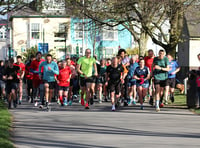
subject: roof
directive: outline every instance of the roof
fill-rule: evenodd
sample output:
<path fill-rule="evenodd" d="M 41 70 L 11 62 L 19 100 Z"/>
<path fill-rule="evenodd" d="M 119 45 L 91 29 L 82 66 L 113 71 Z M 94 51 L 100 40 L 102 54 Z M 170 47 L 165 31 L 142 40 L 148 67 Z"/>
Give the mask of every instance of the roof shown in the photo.
<path fill-rule="evenodd" d="M 188 10 L 185 14 L 186 21 L 190 37 L 200 37 L 200 6 L 196 7 L 193 7 Z"/>

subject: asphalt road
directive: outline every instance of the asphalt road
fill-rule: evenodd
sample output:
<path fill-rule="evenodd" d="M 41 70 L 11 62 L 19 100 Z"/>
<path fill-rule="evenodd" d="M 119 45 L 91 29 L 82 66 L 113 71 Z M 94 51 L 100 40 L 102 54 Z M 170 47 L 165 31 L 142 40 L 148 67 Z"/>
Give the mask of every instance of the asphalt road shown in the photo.
<path fill-rule="evenodd" d="M 50 112 L 44 109 L 42 110 L 24 101 L 23 104 L 16 109 L 10 109 L 14 117 L 13 129 L 14 143 L 17 148 L 105 148 L 147 148 L 191 148 L 200 147 L 200 116 L 194 114 L 186 109 L 162 108 L 160 112 L 156 112 L 155 109 L 146 104 L 144 110 L 140 110 L 140 106 L 121 107 L 116 111 L 112 113 L 110 103 L 105 103 L 101 104 L 95 103 L 89 110 L 85 110 L 80 104 L 76 103 L 71 106 L 61 107 L 54 103 Z"/>

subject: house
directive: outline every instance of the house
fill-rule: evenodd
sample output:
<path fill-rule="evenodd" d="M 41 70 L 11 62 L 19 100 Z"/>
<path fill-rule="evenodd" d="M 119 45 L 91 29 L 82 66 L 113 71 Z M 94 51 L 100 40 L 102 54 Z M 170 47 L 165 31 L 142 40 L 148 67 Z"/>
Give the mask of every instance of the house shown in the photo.
<path fill-rule="evenodd" d="M 178 51 L 177 55 L 179 64 L 181 67 L 181 72 L 179 72 L 179 76 L 184 79 L 185 78 L 186 78 L 189 71 L 193 69 L 198 69 L 199 66 L 200 68 L 200 62 L 197 57 L 197 56 L 200 52 L 200 12 L 199 7 L 192 7 L 192 9 L 189 9 L 185 14 L 183 31 L 182 32 L 182 43 L 181 41 L 178 45 Z"/>
<path fill-rule="evenodd" d="M 8 45 L 7 40 L 8 36 L 7 32 L 8 28 L 8 24 L 7 20 L 3 19 L 1 20 L 0 21 L 0 60 L 5 60 L 7 55 L 8 55 Z"/>
<path fill-rule="evenodd" d="M 59 53 L 59 49 L 65 47 L 65 45 L 70 44 L 70 39 L 68 38 L 70 35 L 70 31 L 65 29 L 69 29 L 64 26 L 64 25 L 70 22 L 70 18 L 65 16 L 55 16 L 47 15 L 37 12 L 33 10 L 29 7 L 28 6 L 24 6 L 16 11 L 15 11 L 10 15 L 11 27 L 11 37 L 12 35 L 11 44 L 13 49 L 16 50 L 18 55 L 20 55 L 24 52 L 29 48 L 36 46 L 38 46 L 39 51 L 43 52 L 44 53 L 48 52 L 50 49 L 54 53 L 56 57 L 58 57 L 63 54 L 65 54 L 63 52 Z M 66 36 L 63 35 L 65 34 Z"/>

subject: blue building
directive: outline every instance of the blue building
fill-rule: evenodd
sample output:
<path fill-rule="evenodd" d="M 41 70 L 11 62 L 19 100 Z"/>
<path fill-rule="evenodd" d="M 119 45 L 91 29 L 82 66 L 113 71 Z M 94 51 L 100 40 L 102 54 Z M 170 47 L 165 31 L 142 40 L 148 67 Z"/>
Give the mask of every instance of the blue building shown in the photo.
<path fill-rule="evenodd" d="M 127 49 L 132 47 L 132 37 L 129 31 L 127 30 L 121 25 L 113 27 L 107 26 L 99 27 L 95 25 L 95 23 L 90 20 L 86 19 L 84 20 L 76 18 L 71 18 L 70 32 L 72 49 L 73 53 L 77 55 L 78 54 L 82 56 L 84 53 L 86 48 L 89 48 L 93 51 L 91 52 L 99 57 L 97 58 L 106 58 L 111 57 L 117 54 L 118 49 L 121 48 Z"/>

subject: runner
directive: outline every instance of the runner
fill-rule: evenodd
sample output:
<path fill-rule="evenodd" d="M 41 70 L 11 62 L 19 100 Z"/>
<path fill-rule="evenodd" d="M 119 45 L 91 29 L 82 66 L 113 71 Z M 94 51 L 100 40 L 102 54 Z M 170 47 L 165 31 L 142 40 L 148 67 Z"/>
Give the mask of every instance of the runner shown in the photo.
<path fill-rule="evenodd" d="M 173 61 L 173 57 L 169 54 L 167 54 L 167 57 L 169 61 L 169 65 L 170 71 L 168 71 L 168 77 L 167 84 L 165 92 L 165 102 L 163 103 L 167 104 L 168 98 L 168 93 L 170 93 L 170 99 L 173 104 L 174 100 L 174 90 L 176 82 L 176 72 L 177 74 L 180 70 L 180 68 L 178 64 L 174 59 Z"/>
<path fill-rule="evenodd" d="M 106 64 L 106 62 L 103 58 L 101 61 L 100 59 L 100 66 L 97 67 L 99 67 L 98 70 L 97 84 L 97 88 L 99 92 L 99 103 L 102 103 L 102 92 L 104 92 L 105 100 L 106 98 L 106 94 L 107 96 L 106 89 L 106 88 L 104 84 L 105 84 L 105 80 L 106 68 L 107 68 L 105 64 Z"/>
<path fill-rule="evenodd" d="M 132 56 L 132 58 L 130 60 L 130 66 L 128 74 L 128 80 L 129 78 L 128 87 L 129 91 L 128 92 L 130 100 L 128 103 L 129 104 L 133 103 L 131 104 L 136 105 L 136 98 L 137 94 L 136 89 L 136 79 L 134 79 L 134 72 L 136 68 L 137 67 L 139 66 L 137 62 L 136 63 L 136 59 L 137 61 L 136 56 Z"/>
<path fill-rule="evenodd" d="M 69 93 L 68 98 L 69 102 L 68 105 L 71 106 L 73 101 L 74 96 L 73 98 L 74 95 L 73 92 L 75 78 L 77 75 L 77 73 L 74 64 L 73 66 L 70 58 L 68 58 L 67 60 L 66 58 L 67 64 L 67 65 L 70 69 L 71 70 L 70 85 L 68 95 Z"/>
<path fill-rule="evenodd" d="M 123 74 L 125 79 L 124 80 L 124 85 L 123 83 L 124 87 L 123 93 L 124 99 L 124 106 L 128 106 L 128 102 L 130 102 L 130 98 L 128 98 L 128 82 L 129 80 L 127 76 L 128 72 L 128 68 L 130 64 L 130 60 L 128 56 L 127 57 L 125 49 L 120 49 L 118 52 L 118 57 L 119 55 L 122 59 L 121 58 L 122 62 L 121 60 L 122 65 L 124 68 L 124 74 Z"/>
<path fill-rule="evenodd" d="M 42 84 L 42 80 L 40 80 L 39 75 L 39 65 L 46 60 L 42 59 L 42 54 L 41 52 L 37 52 L 36 55 L 36 59 L 31 62 L 30 71 L 31 72 L 33 73 L 33 97 L 31 99 L 31 103 L 33 103 L 33 100 L 37 100 L 37 98 L 40 90 L 39 86 L 40 88 L 40 84 Z M 42 103 L 43 106 L 44 104 L 44 99 L 42 98 L 40 98 Z M 35 106 L 37 105 L 37 101 L 35 102 Z M 40 93 L 41 95 L 41 92 Z"/>
<path fill-rule="evenodd" d="M 154 60 L 152 66 L 151 75 L 154 74 L 154 83 L 156 91 L 155 93 L 156 107 L 156 111 L 160 111 L 159 102 L 160 104 L 161 94 L 161 87 L 166 87 L 166 82 L 168 78 L 169 65 L 169 61 L 167 57 L 166 58 L 164 50 L 161 49 L 159 52 L 159 56 L 154 58 Z"/>
<path fill-rule="evenodd" d="M 33 73 L 31 72 L 30 71 L 32 61 L 35 60 L 35 56 L 33 55 L 31 55 L 29 60 L 25 66 L 25 72 L 26 82 L 27 96 L 27 101 L 29 101 L 30 100 L 31 101 L 32 96 L 33 98 L 33 80 L 32 82 L 33 77 Z"/>
<path fill-rule="evenodd" d="M 69 88 L 70 84 L 71 72 L 71 70 L 69 66 L 67 66 L 67 62 L 65 61 L 70 61 L 70 59 L 67 59 L 62 61 L 62 65 L 59 71 L 59 75 L 57 77 L 55 76 L 56 81 L 57 81 L 58 87 L 58 91 L 59 99 L 62 107 L 64 104 L 65 106 L 68 105 L 67 101 Z"/>
<path fill-rule="evenodd" d="M 22 102 L 23 88 L 23 80 L 25 73 L 25 65 L 26 64 L 22 63 L 22 57 L 21 56 L 17 56 L 17 61 L 14 65 L 19 67 L 20 69 L 18 73 L 17 73 L 19 81 L 18 82 L 19 97 L 19 106 Z"/>
<path fill-rule="evenodd" d="M 13 99 L 13 105 L 15 109 L 17 106 L 17 101 L 16 97 L 17 98 L 16 94 L 19 81 L 20 75 L 16 75 L 21 71 L 19 67 L 20 66 L 15 66 L 14 63 L 14 59 L 12 58 L 10 59 L 9 60 L 9 64 L 7 65 L 9 65 L 5 70 L 5 74 L 4 72 L 3 78 L 6 82 L 6 92 L 8 96 L 8 107 L 10 110 L 11 106 L 11 102 Z"/>
<path fill-rule="evenodd" d="M 47 54 L 46 59 L 46 61 L 42 62 L 39 66 L 39 76 L 41 80 L 43 80 L 44 83 L 46 104 L 47 110 L 49 107 L 49 103 L 51 103 L 51 100 L 52 98 L 55 85 L 55 78 L 54 76 L 59 74 L 59 71 L 57 63 L 56 64 L 53 60 L 52 62 L 52 56 L 51 54 Z M 42 74 L 42 66 L 43 68 L 43 77 Z"/>
<path fill-rule="evenodd" d="M 118 100 L 120 96 L 120 90 L 121 82 L 123 85 L 124 81 L 124 78 L 122 74 L 124 72 L 124 68 L 120 65 L 117 57 L 113 57 L 115 58 L 112 58 L 112 63 L 111 65 L 107 67 L 106 72 L 106 85 L 107 83 L 110 90 L 111 96 L 112 107 L 112 111 L 115 111 L 116 107 L 118 107 L 119 106 L 118 101 Z"/>
<path fill-rule="evenodd" d="M 152 49 L 149 49 L 148 52 L 148 56 L 144 57 L 145 65 L 146 66 L 149 68 L 151 74 L 151 69 L 153 68 L 151 68 L 153 63 L 154 57 L 154 53 Z M 154 93 L 155 95 L 155 89 L 153 81 L 153 76 L 150 80 L 149 78 L 149 86 L 148 90 L 149 96 L 149 104 L 152 105 L 153 105 L 154 102 L 153 97 Z"/>
<path fill-rule="evenodd" d="M 89 109 L 89 102 L 91 97 L 93 97 L 91 93 L 91 84 L 93 81 L 92 72 L 93 66 L 94 68 L 94 76 L 97 76 L 97 70 L 95 58 L 91 57 L 91 51 L 90 49 L 86 49 L 85 54 L 85 56 L 80 58 L 77 63 L 78 64 L 77 67 L 77 71 L 81 74 L 80 77 L 81 94 L 81 104 L 84 105 L 84 94 L 86 89 L 86 100 L 85 109 Z"/>
<path fill-rule="evenodd" d="M 143 108 L 143 103 L 144 97 L 146 97 L 148 86 L 149 88 L 149 83 L 148 79 L 150 78 L 150 73 L 149 68 L 145 66 L 145 64 L 144 59 L 140 59 L 139 63 L 139 67 L 136 68 L 134 73 L 134 77 L 136 80 L 137 92 L 138 92 L 140 104 L 141 105 L 140 107 L 142 111 L 144 107 Z"/>

